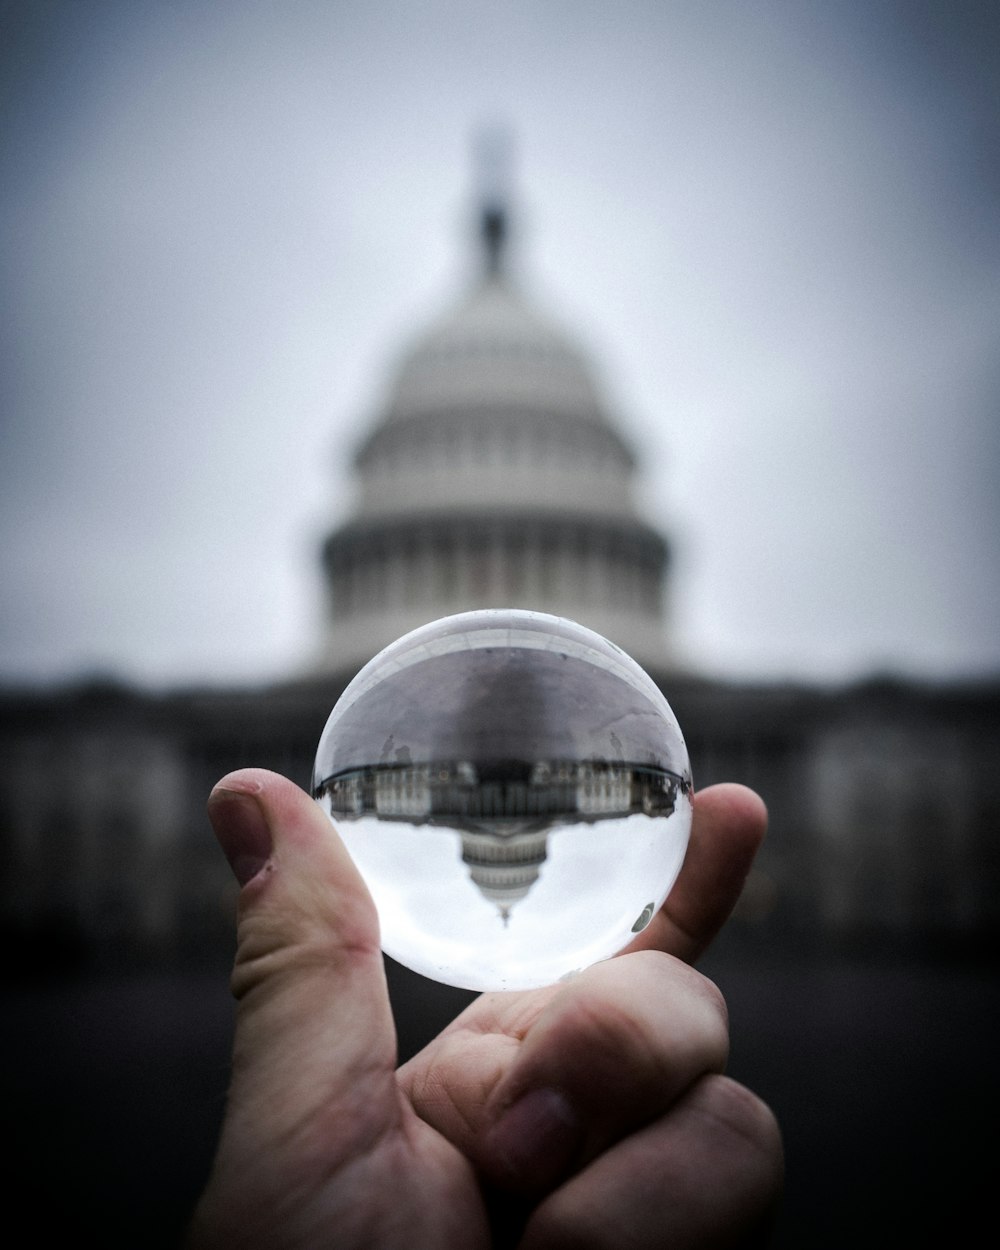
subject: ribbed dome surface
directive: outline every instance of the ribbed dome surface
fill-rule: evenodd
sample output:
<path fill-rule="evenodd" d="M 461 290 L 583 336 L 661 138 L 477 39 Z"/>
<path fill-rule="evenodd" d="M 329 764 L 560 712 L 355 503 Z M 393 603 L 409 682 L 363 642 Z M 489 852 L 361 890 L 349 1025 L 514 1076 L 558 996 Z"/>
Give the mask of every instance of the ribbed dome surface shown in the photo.
<path fill-rule="evenodd" d="M 391 422 L 457 406 L 530 407 L 536 410 L 570 414 L 579 419 L 599 419 L 599 402 L 590 374 L 582 355 L 516 291 L 509 282 L 498 276 L 488 276 L 455 308 L 420 339 L 400 368 L 385 420 Z"/>
<path fill-rule="evenodd" d="M 368 518 L 472 509 L 504 513 L 527 508 L 624 517 L 633 515 L 630 485 L 634 459 L 620 432 L 606 419 L 585 357 L 501 275 L 486 275 L 461 302 L 420 337 L 398 368 L 385 412 L 358 450 L 359 515 Z"/>

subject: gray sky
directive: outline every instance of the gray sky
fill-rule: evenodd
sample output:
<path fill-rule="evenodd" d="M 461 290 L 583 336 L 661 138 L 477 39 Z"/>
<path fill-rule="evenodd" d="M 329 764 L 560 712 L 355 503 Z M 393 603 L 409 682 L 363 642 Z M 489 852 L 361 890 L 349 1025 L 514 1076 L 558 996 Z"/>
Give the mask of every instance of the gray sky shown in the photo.
<path fill-rule="evenodd" d="M 158 4 L 19 1 L 0 5 L 0 259 L 3 285 L 0 680 L 49 680 L 97 670 L 150 684 L 272 679 L 308 661 L 320 633 L 319 541 L 346 509 L 346 454 L 377 409 L 388 368 L 416 328 L 450 302 L 470 274 L 471 139 L 483 123 L 503 122 L 517 138 L 518 264 L 528 289 L 593 353 L 611 403 L 645 459 L 645 505 L 675 542 L 674 615 L 679 643 L 693 664 L 718 674 L 839 680 L 882 669 L 935 677 L 1000 671 L 998 520 L 1000 353 L 1000 5 L 959 0 L 813 0 L 507 3 L 175 0 Z"/>

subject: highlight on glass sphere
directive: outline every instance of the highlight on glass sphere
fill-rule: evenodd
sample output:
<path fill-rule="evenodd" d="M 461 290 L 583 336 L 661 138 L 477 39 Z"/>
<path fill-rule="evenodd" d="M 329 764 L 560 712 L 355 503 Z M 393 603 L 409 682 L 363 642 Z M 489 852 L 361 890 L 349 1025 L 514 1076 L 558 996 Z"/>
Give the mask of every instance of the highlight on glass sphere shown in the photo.
<path fill-rule="evenodd" d="M 383 951 L 398 963 L 439 982 L 472 990 L 527 989 L 549 984 L 621 951 L 643 930 L 665 899 L 683 863 L 690 831 L 692 784 L 687 751 L 679 725 L 661 691 L 640 666 L 610 641 L 568 619 L 529 610 L 477 610 L 441 619 L 408 633 L 375 656 L 349 684 L 328 719 L 317 750 L 312 794 L 322 804 L 365 880 L 378 909 Z"/>

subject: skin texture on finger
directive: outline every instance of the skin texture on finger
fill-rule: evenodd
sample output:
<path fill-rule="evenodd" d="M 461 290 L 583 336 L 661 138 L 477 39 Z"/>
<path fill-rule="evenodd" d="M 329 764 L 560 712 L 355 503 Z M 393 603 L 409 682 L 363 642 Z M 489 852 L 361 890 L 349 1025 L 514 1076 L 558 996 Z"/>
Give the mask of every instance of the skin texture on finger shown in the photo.
<path fill-rule="evenodd" d="M 231 1088 L 211 1177 L 195 1214 L 187 1245 L 192 1248 L 356 1246 L 403 1247 L 486 1243 L 486 1224 L 478 1184 L 468 1161 L 416 1115 L 400 1093 L 395 1077 L 395 1039 L 373 904 L 353 864 L 318 805 L 290 781 L 259 769 L 230 775 L 214 790 L 208 807 L 216 833 L 242 885 L 239 903 L 237 950 L 232 982 L 237 1007 Z"/>
<path fill-rule="evenodd" d="M 705 948 L 734 906 L 766 829 L 766 807 L 755 793 L 739 785 L 718 785 L 696 794 L 689 852 L 667 903 L 624 959 L 619 957 L 585 972 L 577 981 L 525 994 L 483 995 L 425 1050 L 401 1070 L 400 1077 L 418 1112 L 475 1159 L 485 1174 L 502 1187 L 528 1193 L 544 1192 L 575 1166 L 639 1122 L 659 1113 L 692 1079 L 725 1063 L 725 1007 L 715 988 L 688 969 L 686 992 L 709 999 L 723 1030 L 708 1047 L 702 1062 L 678 1069 L 667 1083 L 660 1082 L 663 1065 L 678 1036 L 679 1019 L 658 1016 L 656 1004 L 668 1001 L 685 978 L 679 965 L 648 963 L 633 977 L 634 956 L 641 950 L 667 952 L 690 961 Z M 599 994 L 621 977 L 620 1009 L 605 1017 Z M 589 1017 L 591 1059 L 574 1031 Z M 535 1157 L 519 1154 L 518 1137 L 536 1143 Z M 511 1114 L 505 1131 L 494 1128 L 504 1110 Z M 551 1023 L 538 1024 L 552 1010 Z M 616 1020 L 625 1033 L 616 1038 Z M 710 1024 L 704 1037 L 714 1037 Z"/>
<path fill-rule="evenodd" d="M 607 969 L 627 987 L 626 1010 L 613 1018 L 629 1022 L 632 1012 L 668 999 L 681 974 L 678 967 L 663 982 L 639 988 L 642 977 L 631 978 L 633 956 L 641 950 L 666 952 L 691 961 L 705 948 L 734 907 L 766 828 L 766 807 L 755 793 L 740 785 L 718 785 L 696 794 L 691 838 L 685 864 L 663 909 L 631 948 L 627 960 L 620 957 L 587 971 L 574 983 L 524 994 L 482 996 L 426 1049 L 401 1070 L 400 1077 L 419 1114 L 472 1156 L 499 1185 L 525 1192 L 544 1192 L 577 1163 L 635 1122 L 635 1093 L 644 1083 L 634 1083 L 617 1110 L 597 1110 L 594 1125 L 582 1123 L 582 1109 L 571 1100 L 566 1075 L 559 1072 L 558 1060 L 581 1051 L 570 1027 L 547 1026 L 538 1033 L 548 1041 L 524 1048 L 523 1044 L 551 1004 L 561 998 L 564 1023 L 574 1019 L 573 995 L 594 982 L 604 984 Z M 656 1087 L 645 1112 L 649 1117 L 665 1107 L 664 1087 L 656 1085 L 658 1049 L 668 1045 L 677 1021 L 657 1019 L 655 1007 L 645 1029 L 628 1024 L 632 1040 L 645 1037 L 645 1057 L 638 1062 Z M 528 1093 L 530 1067 L 551 1046 L 556 1065 L 548 1072 L 538 1065 L 536 1089 L 546 1091 L 520 1109 L 520 1124 L 508 1125 L 511 1140 L 487 1136 L 503 1110 L 512 1110 L 517 1092 Z M 599 1052 L 616 1060 L 619 1073 L 630 1072 L 624 1054 L 607 1045 L 615 1029 L 594 1004 L 589 1009 Z M 621 1083 L 615 1075 L 603 1087 L 583 1057 L 571 1083 L 603 1092 L 612 1108 L 611 1092 Z M 517 1157 L 517 1133 L 537 1142 L 539 1158 Z M 688 1081 L 724 1061 L 723 1055 L 687 1069 Z M 709 992 L 694 972 L 687 989 Z M 712 987 L 717 1012 L 725 1009 Z M 521 1053 L 536 1056 L 521 1067 Z"/>
<path fill-rule="evenodd" d="M 695 793 L 691 836 L 682 869 L 663 907 L 627 951 L 654 949 L 665 951 L 689 962 L 695 962 L 721 928 L 737 902 L 767 828 L 767 809 L 758 795 L 747 787 L 726 782 Z"/>
<path fill-rule="evenodd" d="M 247 770 L 223 779 L 208 801 L 211 818 L 221 833 L 237 805 L 256 804 L 272 837 L 271 852 L 257 873 L 243 885 L 238 902 L 237 947 L 231 983 L 238 1011 L 232 1071 L 235 1102 L 253 1116 L 257 1096 L 268 1098 L 273 1132 L 280 1137 L 313 1115 L 317 1101 L 333 1106 L 390 1099 L 395 1061 L 395 1040 L 381 954 L 376 910 L 355 867 L 320 808 L 289 780 L 259 770 Z"/>
<path fill-rule="evenodd" d="M 400 1079 L 417 1112 L 464 1152 L 493 1185 L 534 1196 L 548 1190 L 611 1143 L 666 1111 L 702 1073 L 723 1070 L 729 1050 L 725 1006 L 716 988 L 688 966 L 660 952 L 639 952 L 631 957 L 601 962 L 556 989 L 521 995 L 488 995 L 471 1005 L 441 1037 L 400 1071 Z"/>
<path fill-rule="evenodd" d="M 751 1092 L 724 1076 L 709 1076 L 696 1083 L 665 1117 L 613 1147 L 542 1202 L 528 1220 L 518 1250 L 656 1250 L 667 1245 L 673 1250 L 732 1250 L 764 1245 L 783 1183 L 783 1153 L 779 1129 L 771 1111 Z"/>

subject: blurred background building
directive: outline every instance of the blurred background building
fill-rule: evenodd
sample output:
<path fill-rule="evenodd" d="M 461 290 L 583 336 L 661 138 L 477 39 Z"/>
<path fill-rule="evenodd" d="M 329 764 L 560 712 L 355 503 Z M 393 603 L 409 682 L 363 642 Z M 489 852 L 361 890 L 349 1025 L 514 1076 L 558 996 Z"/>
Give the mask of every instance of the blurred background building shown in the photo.
<path fill-rule="evenodd" d="M 477 273 L 463 299 L 419 335 L 395 372 L 386 402 L 355 451 L 353 507 L 322 544 L 318 569 L 327 591 L 327 624 L 313 661 L 302 672 L 260 688 L 205 687 L 153 695 L 108 681 L 8 692 L 0 705 L 0 811 L 4 832 L 3 923 L 29 965 L 71 959 L 100 966 L 196 963 L 230 948 L 233 885 L 206 825 L 204 799 L 219 776 L 243 764 L 273 767 L 308 787 L 315 747 L 329 710 L 347 681 L 381 647 L 414 626 L 466 608 L 520 606 L 571 617 L 609 637 L 637 658 L 660 683 L 686 731 L 696 784 L 736 779 L 759 790 L 771 810 L 771 833 L 733 925 L 747 940 L 949 950 L 993 944 L 1000 932 L 1000 691 L 994 686 L 873 680 L 841 687 L 724 681 L 686 669 L 673 648 L 670 618 L 670 542 L 641 515 L 633 487 L 642 468 L 599 389 L 586 355 L 527 295 L 507 268 L 508 205 L 494 194 L 480 206 Z"/>

